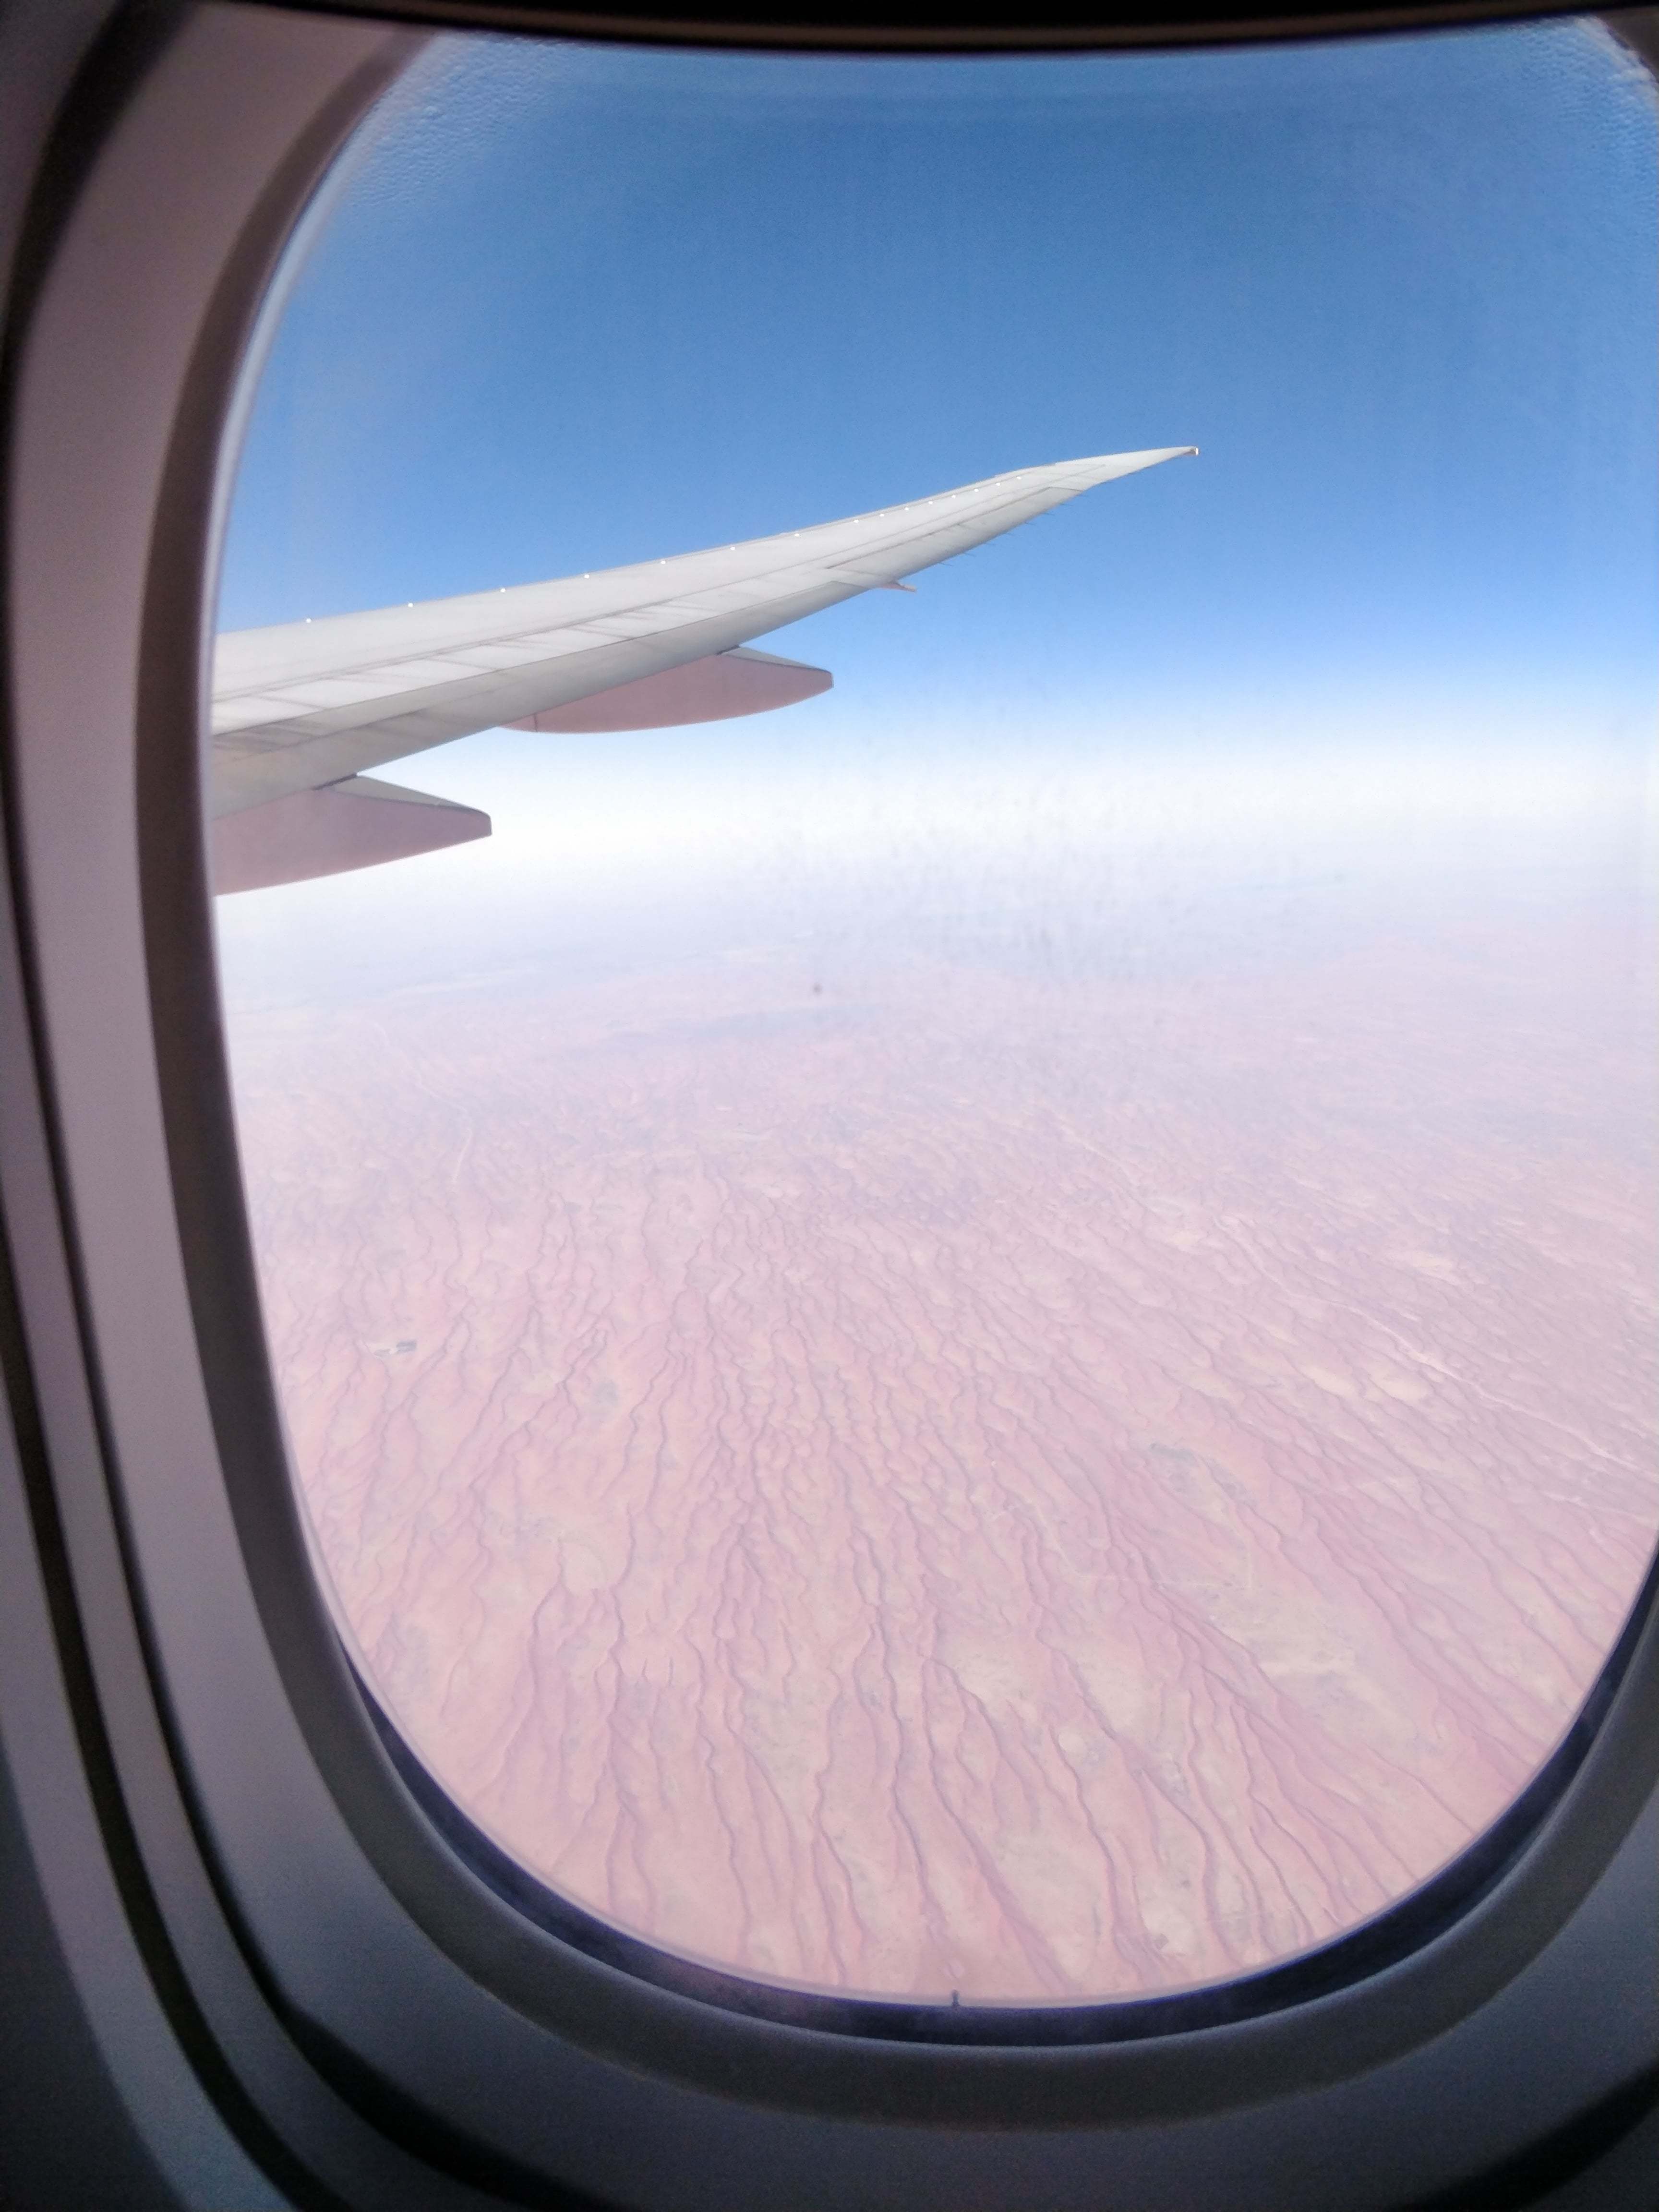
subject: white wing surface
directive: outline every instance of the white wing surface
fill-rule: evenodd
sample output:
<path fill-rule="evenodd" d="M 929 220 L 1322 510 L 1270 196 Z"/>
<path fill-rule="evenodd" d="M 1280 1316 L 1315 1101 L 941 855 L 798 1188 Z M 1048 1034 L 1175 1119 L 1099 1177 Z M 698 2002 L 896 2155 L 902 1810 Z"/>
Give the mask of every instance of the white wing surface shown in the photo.
<path fill-rule="evenodd" d="M 828 687 L 827 674 L 772 660 L 769 670 L 690 668 L 862 592 L 887 586 L 994 538 L 1091 488 L 1197 449 L 1170 447 L 1097 457 L 1022 470 L 881 511 L 733 545 L 553 581 L 220 635 L 213 680 L 211 812 L 225 818 L 337 784 L 389 761 L 492 726 L 611 729 L 757 711 Z M 247 880 L 257 832 L 252 823 L 238 837 L 239 865 L 219 869 L 222 887 Z M 343 860 L 337 836 L 317 873 L 368 863 L 384 853 Z M 647 684 L 673 669 L 687 672 L 683 687 Z M 638 690 L 605 711 L 598 698 L 626 686 Z M 293 880 L 294 855 L 285 848 L 283 880 Z M 368 822 L 370 810 L 352 806 L 349 818 Z"/>

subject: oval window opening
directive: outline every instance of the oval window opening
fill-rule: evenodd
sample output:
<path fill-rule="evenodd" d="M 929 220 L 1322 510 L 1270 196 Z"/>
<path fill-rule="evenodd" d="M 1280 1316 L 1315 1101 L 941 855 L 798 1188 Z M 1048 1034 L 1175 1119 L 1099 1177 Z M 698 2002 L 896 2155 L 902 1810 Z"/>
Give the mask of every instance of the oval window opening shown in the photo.
<path fill-rule="evenodd" d="M 1604 29 L 1571 23 L 1237 53 L 984 60 L 674 54 L 493 40 L 440 42 L 365 130 L 297 272 L 252 406 L 220 590 L 211 787 L 223 995 L 270 1349 L 317 1563 L 354 1662 L 398 1732 L 479 1832 L 562 1899 L 663 1950 L 768 1984 L 940 2005 L 1057 2006 L 1185 1990 L 1288 1960 L 1376 1918 L 1488 1832 L 1560 1744 L 1623 1626 L 1655 1544 L 1656 125 L 1651 83 Z"/>

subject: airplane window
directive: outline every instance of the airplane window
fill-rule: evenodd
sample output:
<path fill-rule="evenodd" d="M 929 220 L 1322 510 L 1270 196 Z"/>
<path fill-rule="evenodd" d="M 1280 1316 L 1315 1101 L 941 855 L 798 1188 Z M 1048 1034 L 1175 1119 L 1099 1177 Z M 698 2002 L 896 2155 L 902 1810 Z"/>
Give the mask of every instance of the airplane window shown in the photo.
<path fill-rule="evenodd" d="M 239 459 L 219 606 L 210 801 L 223 989 L 270 1343 L 318 1569 L 362 1679 L 411 1750 L 485 1838 L 572 1905 L 670 1952 L 775 1984 L 940 2004 L 1048 2005 L 1192 1989 L 1309 1952 L 1407 1896 L 1492 1826 L 1560 1743 L 1620 1632 L 1655 1545 L 1655 120 L 1651 86 L 1603 29 L 1575 23 L 1218 54 L 884 61 L 442 41 L 361 135 L 290 279 Z"/>

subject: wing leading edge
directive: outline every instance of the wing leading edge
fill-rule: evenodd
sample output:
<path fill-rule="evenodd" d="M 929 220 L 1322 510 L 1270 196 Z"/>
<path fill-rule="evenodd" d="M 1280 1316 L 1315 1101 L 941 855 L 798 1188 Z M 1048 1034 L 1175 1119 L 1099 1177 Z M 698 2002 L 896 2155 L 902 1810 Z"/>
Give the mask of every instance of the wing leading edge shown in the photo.
<path fill-rule="evenodd" d="M 333 811 L 288 805 L 269 817 L 283 848 L 279 875 L 259 866 L 257 823 L 231 820 L 337 786 L 385 763 L 491 726 L 610 730 L 665 726 L 765 710 L 828 688 L 827 672 L 739 649 L 757 636 L 973 549 L 1097 485 L 1197 450 L 1188 446 L 1102 456 L 1018 471 L 896 507 L 772 537 L 578 577 L 220 636 L 214 666 L 210 806 L 216 818 L 216 876 L 246 885 L 356 866 L 428 846 L 398 842 L 356 860 L 328 856 L 356 847 L 331 831 L 313 872 L 303 866 L 301 822 L 331 820 Z M 236 865 L 219 865 L 220 846 L 235 847 Z"/>

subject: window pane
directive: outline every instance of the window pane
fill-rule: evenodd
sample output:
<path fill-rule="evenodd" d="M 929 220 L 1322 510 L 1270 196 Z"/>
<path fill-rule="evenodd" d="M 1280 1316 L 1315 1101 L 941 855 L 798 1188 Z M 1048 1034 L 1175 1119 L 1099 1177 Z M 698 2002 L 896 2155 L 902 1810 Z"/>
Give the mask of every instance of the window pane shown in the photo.
<path fill-rule="evenodd" d="M 219 901 L 220 941 L 247 1184 L 295 1468 L 343 1635 L 408 1742 L 484 1831 L 568 1898 L 670 1948 L 781 1982 L 949 2002 L 1101 1999 L 1221 1978 L 1320 1943 L 1411 1891 L 1498 1815 L 1559 1741 L 1626 1615 L 1655 1540 L 1655 124 L 1650 85 L 1601 28 L 1559 25 L 1224 55 L 930 61 L 661 54 L 491 41 L 445 43 L 371 125 L 297 279 L 259 387 L 238 483 L 219 619 L 227 632 L 586 574 L 811 526 L 1074 455 L 1197 444 L 918 576 L 759 635 L 759 649 L 834 670 L 836 687 L 767 714 L 644 731 L 489 730 L 372 773 L 491 814 L 492 838 Z M 284 711 L 325 715 L 362 676 L 319 664 Z"/>

